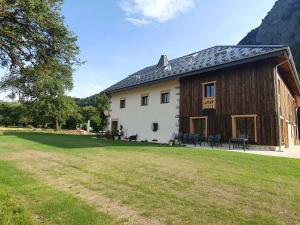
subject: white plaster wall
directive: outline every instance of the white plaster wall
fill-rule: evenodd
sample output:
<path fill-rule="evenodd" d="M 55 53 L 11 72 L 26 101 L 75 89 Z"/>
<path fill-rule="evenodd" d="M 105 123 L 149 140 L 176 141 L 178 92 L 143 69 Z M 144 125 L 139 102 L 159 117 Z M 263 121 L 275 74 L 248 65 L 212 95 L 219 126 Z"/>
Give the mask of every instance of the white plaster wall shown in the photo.
<path fill-rule="evenodd" d="M 110 108 L 110 115 L 109 119 L 110 123 L 108 129 L 111 130 L 111 120 L 119 120 L 119 125 L 123 126 L 124 135 L 127 136 L 138 134 L 138 139 L 152 141 L 150 140 L 156 139 L 161 143 L 167 143 L 175 132 L 178 132 L 179 126 L 179 102 L 180 96 L 179 81 L 175 80 L 171 81 L 167 81 L 157 84 L 150 85 L 112 94 L 110 101 L 111 101 Z M 160 104 L 161 91 L 165 91 L 170 90 L 170 102 L 166 104 Z M 141 106 L 141 96 L 144 94 L 149 94 L 149 102 L 148 106 Z M 120 109 L 120 98 L 126 98 L 126 108 Z M 158 122 L 159 128 L 157 132 L 152 132 L 152 122 Z"/>

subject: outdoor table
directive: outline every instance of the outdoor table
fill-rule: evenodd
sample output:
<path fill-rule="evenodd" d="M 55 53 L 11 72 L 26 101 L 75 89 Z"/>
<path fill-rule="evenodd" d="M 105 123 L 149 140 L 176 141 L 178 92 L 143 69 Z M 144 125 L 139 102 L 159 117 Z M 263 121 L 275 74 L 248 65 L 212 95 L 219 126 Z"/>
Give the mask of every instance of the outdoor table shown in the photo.
<path fill-rule="evenodd" d="M 235 146 L 235 145 L 239 145 L 241 142 L 243 145 L 244 152 L 246 149 L 246 144 L 248 141 L 248 139 L 246 138 L 232 138 L 230 139 L 229 140 L 229 150 L 231 150 L 230 146 L 231 146 L 232 143 L 233 147 L 234 150 Z"/>

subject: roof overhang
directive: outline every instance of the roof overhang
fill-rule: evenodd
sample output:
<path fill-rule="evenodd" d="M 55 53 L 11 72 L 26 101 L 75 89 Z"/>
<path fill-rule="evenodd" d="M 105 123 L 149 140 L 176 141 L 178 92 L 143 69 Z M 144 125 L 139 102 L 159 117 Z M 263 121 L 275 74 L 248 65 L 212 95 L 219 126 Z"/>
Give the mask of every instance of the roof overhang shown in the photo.
<path fill-rule="evenodd" d="M 296 96 L 300 97 L 300 82 L 298 74 L 293 57 L 291 52 L 289 48 L 287 48 L 285 53 L 281 56 L 277 57 L 276 63 L 277 63 L 278 70 L 282 77 L 285 81 L 287 85 L 295 98 Z"/>

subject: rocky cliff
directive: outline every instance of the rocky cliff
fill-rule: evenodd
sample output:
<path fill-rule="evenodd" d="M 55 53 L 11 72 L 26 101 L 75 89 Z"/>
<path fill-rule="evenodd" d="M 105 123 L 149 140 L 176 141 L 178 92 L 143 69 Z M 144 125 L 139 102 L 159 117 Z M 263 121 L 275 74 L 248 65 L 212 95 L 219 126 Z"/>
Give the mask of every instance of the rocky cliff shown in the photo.
<path fill-rule="evenodd" d="M 247 34 L 247 35 L 239 44 L 247 45 L 254 44 L 264 44 L 271 45 L 273 44 L 288 45 L 291 47 L 298 71 L 300 73 L 300 0 L 278 0 L 275 4 L 271 10 L 263 20 L 260 26 Z"/>

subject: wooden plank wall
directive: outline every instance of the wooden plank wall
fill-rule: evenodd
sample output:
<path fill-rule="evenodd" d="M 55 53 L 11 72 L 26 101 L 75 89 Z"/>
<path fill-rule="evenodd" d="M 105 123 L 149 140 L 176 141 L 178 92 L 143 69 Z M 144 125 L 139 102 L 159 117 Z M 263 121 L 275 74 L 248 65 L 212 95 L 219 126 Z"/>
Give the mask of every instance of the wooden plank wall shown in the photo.
<path fill-rule="evenodd" d="M 280 108 L 280 117 L 284 119 L 281 136 L 282 134 L 282 144 L 283 144 L 287 147 L 289 146 L 288 125 L 287 126 L 288 123 L 294 126 L 294 133 L 296 133 L 296 126 L 297 122 L 296 115 L 297 117 L 296 110 L 297 106 L 294 97 L 292 96 L 292 92 L 284 78 L 286 77 L 286 72 L 282 70 L 283 71 L 279 71 L 279 79 L 278 83 L 280 92 L 279 94 Z M 296 143 L 296 134 L 295 137 L 294 143 Z"/>
<path fill-rule="evenodd" d="M 292 125 L 296 125 L 296 116 L 295 111 L 297 106 L 295 101 L 288 86 L 284 80 L 283 78 L 285 77 L 284 73 L 282 72 L 281 71 L 279 75 L 280 77 L 280 83 L 279 81 L 280 89 L 280 116 L 289 121 Z"/>
<path fill-rule="evenodd" d="M 180 116 L 180 130 L 183 132 L 189 132 L 189 117 L 208 116 L 208 135 L 221 134 L 224 142 L 232 137 L 231 118 L 232 115 L 238 115 L 257 114 L 257 128 L 258 144 L 267 145 L 276 145 L 276 119 L 274 69 L 274 62 L 270 61 L 262 61 L 260 62 L 252 63 L 216 71 L 206 73 L 188 77 L 182 78 L 180 82 L 181 93 Z M 202 110 L 202 83 L 211 81 L 216 81 L 216 110 Z"/>

